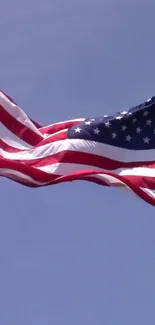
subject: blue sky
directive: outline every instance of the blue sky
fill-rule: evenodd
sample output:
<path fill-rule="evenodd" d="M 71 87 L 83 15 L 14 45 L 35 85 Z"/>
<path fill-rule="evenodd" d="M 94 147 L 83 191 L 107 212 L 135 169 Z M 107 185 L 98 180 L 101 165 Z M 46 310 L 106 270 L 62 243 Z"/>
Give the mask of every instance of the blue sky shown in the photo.
<path fill-rule="evenodd" d="M 155 325 L 155 209 L 126 191 L 111 188 L 105 189 L 97 185 L 81 182 L 68 183 L 46 188 L 32 190 L 21 186 L 1 177 L 0 182 L 1 196 L 0 239 L 0 324 L 5 325 L 74 325 L 115 325 Z M 145 1 L 101 0 L 46 0 L 42 1 L 32 0 L 9 0 L 1 2 L 0 37 L 1 41 L 0 58 L 1 67 L 0 80 L 0 88 L 12 96 L 29 116 L 43 124 L 79 117 L 86 117 L 124 110 L 147 99 L 155 94 L 155 48 L 154 35 L 155 25 L 154 20 L 155 2 L 150 0 Z"/>

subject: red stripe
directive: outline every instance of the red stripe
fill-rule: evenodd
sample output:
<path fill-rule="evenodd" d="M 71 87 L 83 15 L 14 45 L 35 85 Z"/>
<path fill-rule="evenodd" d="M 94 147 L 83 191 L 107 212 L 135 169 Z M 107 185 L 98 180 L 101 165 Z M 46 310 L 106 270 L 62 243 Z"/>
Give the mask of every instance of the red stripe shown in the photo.
<path fill-rule="evenodd" d="M 109 185 L 104 181 L 97 178 L 93 176 L 89 176 L 91 177 L 84 177 L 80 180 L 88 181 L 89 182 L 96 183 L 98 185 L 109 187 L 111 186 Z"/>
<path fill-rule="evenodd" d="M 53 143 L 53 142 L 62 140 L 66 139 L 67 135 L 67 131 L 65 131 L 60 133 L 59 133 L 44 139 L 39 143 L 39 146 L 41 146 L 49 143 Z M 15 153 L 24 151 L 26 150 L 27 152 L 27 148 L 23 149 L 16 148 L 6 143 L 2 140 L 0 138 L 0 148 L 7 152 L 11 153 Z M 38 145 L 34 147 L 35 148 L 37 148 L 38 146 Z"/>
<path fill-rule="evenodd" d="M 122 182 L 134 192 L 141 198 L 151 205 L 155 206 L 155 199 L 150 196 L 145 192 L 136 184 L 135 179 L 134 182 L 133 182 L 126 177 L 124 176 L 114 174 L 116 173 L 108 172 L 104 172 L 101 174 L 109 175 L 114 177 Z M 98 173 L 98 171 L 77 171 L 78 172 L 71 173 L 53 181 L 53 184 L 59 184 L 57 183 L 67 182 L 75 180 L 79 180 L 83 178 L 83 177 L 87 177 L 89 175 L 93 174 L 93 175 Z"/>
<path fill-rule="evenodd" d="M 155 179 L 154 177 L 138 176 L 128 175 L 130 176 L 125 176 L 119 175 L 122 177 L 122 181 L 126 184 L 126 181 L 132 182 L 131 183 L 136 185 L 136 187 L 149 188 L 151 190 L 155 190 Z M 94 177 L 91 177 L 91 180 L 94 182 L 96 182 L 101 185 L 105 185 L 109 186 L 104 180 L 98 179 Z M 117 178 L 117 174 L 113 173 L 113 176 Z M 89 181 L 89 177 L 85 177 L 85 180 Z M 115 184 L 117 185 L 110 185 L 112 186 L 116 186 L 116 188 L 119 185 Z M 120 187 L 120 184 L 119 186 Z"/>
<path fill-rule="evenodd" d="M 88 180 L 94 181 L 103 185 L 109 186 L 111 185 L 110 184 L 108 185 L 105 180 L 95 178 L 95 175 L 102 174 L 104 177 L 104 175 L 108 175 L 113 177 L 119 180 L 128 186 L 128 184 L 132 184 L 134 186 L 138 188 L 141 187 L 149 188 L 150 189 L 155 190 L 155 178 L 151 177 L 149 177 L 143 176 L 145 177 L 137 176 L 125 176 L 119 175 L 113 172 L 101 172 L 94 170 L 83 170 L 81 171 L 76 171 L 72 173 L 69 173 L 65 175 L 61 176 L 57 176 L 57 177 L 53 182 L 54 184 L 59 183 L 61 183 L 65 181 L 82 180 L 84 179 L 90 181 Z M 113 186 L 115 186 L 114 184 L 110 186 Z M 121 186 L 120 184 L 119 188 Z M 115 185 L 118 186 L 117 184 Z"/>
<path fill-rule="evenodd" d="M 37 169 L 31 166 L 29 166 L 20 162 L 21 161 L 14 161 L 7 159 L 2 158 L 4 157 L 0 157 L 0 168 L 13 169 L 11 170 L 22 172 L 22 173 L 31 177 L 36 181 L 39 182 L 50 182 L 54 180 L 59 177 L 57 175 L 49 174 L 48 174 L 43 171 Z"/>
<path fill-rule="evenodd" d="M 55 124 L 40 128 L 39 131 L 43 134 L 52 134 L 60 131 L 64 129 L 67 129 L 73 127 L 73 126 L 78 124 L 82 122 L 77 120 L 73 120 L 75 121 L 67 121 L 63 123 L 59 123 Z"/>
<path fill-rule="evenodd" d="M 2 140 L 0 138 L 0 148 L 7 152 L 11 153 L 15 153 L 23 151 L 23 150 L 15 148 L 9 145 Z"/>
<path fill-rule="evenodd" d="M 4 159 L 0 159 L 0 168 L 9 168 L 11 169 L 20 171 L 32 177 L 34 180 L 42 182 L 49 182 L 52 184 L 56 184 L 64 182 L 68 182 L 70 181 L 83 179 L 89 176 L 89 175 L 94 177 L 95 174 L 98 174 L 98 171 L 93 170 L 91 171 L 79 171 L 62 176 L 62 177 L 45 173 L 30 166 L 28 166 L 19 162 L 14 162 Z M 143 177 L 143 178 L 138 176 L 130 178 L 126 176 L 116 175 L 115 173 L 109 172 L 100 172 L 100 174 L 110 175 L 123 182 L 139 196 L 146 201 L 151 204 L 155 206 L 155 200 L 142 190 L 139 186 L 141 185 L 140 181 L 142 180 L 143 187 L 145 184 L 147 188 L 150 188 L 152 181 L 152 185 L 155 186 L 155 182 L 154 179 L 151 179 L 147 177 Z M 97 182 L 99 181 L 95 180 L 93 181 Z"/>
<path fill-rule="evenodd" d="M 122 168 L 145 167 L 155 168 L 155 163 L 151 164 L 146 162 L 130 162 L 124 163 L 126 162 L 120 162 L 109 159 L 108 158 L 86 153 L 75 151 L 64 150 L 60 152 L 46 157 L 36 159 L 28 160 L 23 160 L 21 161 L 29 165 L 33 165 L 37 167 L 39 167 L 53 164 L 54 163 L 62 162 L 67 163 L 72 163 L 76 164 L 87 165 L 97 167 L 102 169 L 111 170 Z"/>
<path fill-rule="evenodd" d="M 13 104 L 17 105 L 17 103 L 8 95 L 4 92 L 5 91 L 0 90 Z M 40 124 L 33 120 L 29 118 L 34 125 L 38 128 L 41 128 L 42 126 Z"/>
<path fill-rule="evenodd" d="M 37 134 L 32 130 L 28 128 L 21 123 L 12 116 L 0 105 L 0 122 L 13 133 L 18 137 L 24 141 L 32 146 L 34 146 L 38 144 L 42 139 L 42 137 Z"/>
<path fill-rule="evenodd" d="M 36 188 L 39 186 L 37 185 L 36 185 L 33 183 L 29 181 L 27 181 L 10 173 L 8 175 L 7 172 L 5 176 L 0 174 L 0 176 L 6 178 L 7 178 L 19 184 L 23 185 L 27 187 L 31 187 Z"/>
<path fill-rule="evenodd" d="M 128 176 L 123 176 L 125 180 L 129 180 L 130 182 L 135 183 L 137 187 L 141 187 L 150 189 L 155 190 L 155 177 L 144 176 L 140 176 L 126 175 Z"/>
<path fill-rule="evenodd" d="M 64 140 L 67 138 L 67 131 L 62 131 L 62 132 L 54 134 L 46 138 L 42 139 L 43 140 L 39 143 L 40 144 L 35 146 L 36 148 L 44 145 L 50 143 L 54 143 L 52 142 Z"/>
<path fill-rule="evenodd" d="M 33 166 L 21 163 L 20 161 L 13 161 L 8 159 L 0 158 L 0 168 L 8 168 L 19 171 L 31 177 L 35 180 L 39 182 L 50 182 L 57 181 L 60 177 L 62 180 L 62 177 L 67 177 L 67 175 L 61 176 L 59 175 L 49 174 L 43 171 L 37 169 Z M 111 175 L 117 178 L 121 176 L 121 179 L 129 181 L 135 184 L 139 187 L 143 187 L 153 189 L 155 189 L 155 178 L 153 177 L 139 176 L 135 176 L 131 175 L 125 176 L 118 175 L 113 172 L 114 173 L 103 172 L 93 170 L 87 171 L 89 170 L 85 170 L 81 171 L 77 171 L 71 174 L 76 176 L 76 175 L 80 176 L 80 178 L 84 179 L 85 173 L 87 177 L 88 176 L 94 174 L 102 174 Z M 103 186 L 103 181 L 99 179 L 98 178 L 98 183 L 101 183 Z M 91 182 L 92 181 L 96 180 L 93 175 L 93 177 L 91 177 Z M 90 178 L 87 178 L 87 180 L 90 180 Z"/>
<path fill-rule="evenodd" d="M 86 179 L 86 177 L 93 174 L 91 181 L 97 180 L 94 178 L 94 174 L 99 174 L 97 173 L 108 175 L 114 176 L 114 177 L 119 179 L 124 182 L 130 182 L 134 184 L 138 187 L 143 187 L 153 189 L 155 189 L 155 178 L 151 177 L 141 176 L 135 176 L 131 175 L 127 176 L 118 175 L 114 173 L 108 172 L 101 172 L 94 170 L 89 171 L 85 170 L 81 171 L 77 171 L 73 173 L 62 176 L 58 175 L 49 174 L 35 168 L 34 167 L 23 164 L 22 163 L 17 161 L 15 162 L 6 159 L 0 158 L 0 168 L 7 168 L 11 169 L 16 170 L 30 176 L 31 177 L 35 180 L 39 182 L 55 182 L 53 183 L 59 182 L 57 183 L 64 181 L 67 176 L 67 180 L 69 180 L 70 176 L 68 175 L 72 175 L 72 180 L 77 179 Z M 98 181 L 97 182 L 102 184 L 103 186 L 103 181 L 98 179 Z M 91 180 L 88 177 L 87 180 Z"/>

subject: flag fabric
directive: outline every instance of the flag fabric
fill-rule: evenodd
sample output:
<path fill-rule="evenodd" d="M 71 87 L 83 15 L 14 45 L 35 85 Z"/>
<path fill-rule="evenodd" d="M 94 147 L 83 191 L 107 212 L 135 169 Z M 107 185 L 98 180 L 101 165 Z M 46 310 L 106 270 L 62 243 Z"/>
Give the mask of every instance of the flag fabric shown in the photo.
<path fill-rule="evenodd" d="M 130 190 L 147 202 L 155 207 L 155 96 L 141 104 L 117 113 L 114 115 L 108 115 L 86 118 L 80 118 L 64 121 L 46 126 L 42 126 L 28 117 L 22 109 L 7 95 L 0 90 L 0 176 L 6 177 L 25 186 L 34 187 L 39 187 L 77 180 L 90 181 L 105 186 L 122 187 Z"/>

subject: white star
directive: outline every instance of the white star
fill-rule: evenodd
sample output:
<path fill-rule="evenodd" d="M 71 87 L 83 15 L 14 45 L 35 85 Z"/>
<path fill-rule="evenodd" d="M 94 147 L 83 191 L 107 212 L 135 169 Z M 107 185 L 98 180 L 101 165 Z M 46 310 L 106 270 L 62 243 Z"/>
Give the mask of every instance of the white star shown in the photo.
<path fill-rule="evenodd" d="M 90 125 L 91 123 L 91 121 L 87 121 L 86 120 L 85 125 Z"/>
<path fill-rule="evenodd" d="M 146 124 L 150 126 L 152 122 L 151 118 L 150 120 L 149 118 L 146 122 Z"/>
<path fill-rule="evenodd" d="M 143 142 L 149 144 L 150 140 L 147 136 L 146 138 L 142 139 L 145 141 Z"/>
<path fill-rule="evenodd" d="M 125 131 L 127 128 L 124 124 L 122 127 L 122 131 Z"/>
<path fill-rule="evenodd" d="M 139 135 L 142 130 L 139 126 L 136 130 L 136 133 L 139 133 Z"/>
<path fill-rule="evenodd" d="M 129 134 L 127 137 L 126 135 L 126 140 L 130 142 L 131 138 L 131 136 Z"/>
<path fill-rule="evenodd" d="M 152 98 L 150 98 L 146 101 L 149 102 L 150 102 Z"/>
<path fill-rule="evenodd" d="M 117 116 L 116 119 L 120 120 L 121 118 L 122 120 L 122 116 Z"/>
<path fill-rule="evenodd" d="M 112 138 L 115 139 L 116 139 L 117 135 L 115 131 L 113 134 L 112 132 Z"/>
<path fill-rule="evenodd" d="M 127 111 L 124 111 L 120 113 L 123 115 L 127 114 Z"/>
<path fill-rule="evenodd" d="M 144 111 L 143 116 L 147 116 L 149 113 L 148 111 Z"/>
<path fill-rule="evenodd" d="M 137 120 L 135 117 L 132 122 L 135 123 Z"/>
<path fill-rule="evenodd" d="M 98 135 L 100 132 L 101 131 L 97 128 L 93 130 L 94 132 L 94 134 Z"/>
<path fill-rule="evenodd" d="M 80 128 L 76 128 L 75 131 L 75 133 L 80 133 L 81 129 Z"/>
<path fill-rule="evenodd" d="M 110 127 L 111 125 L 111 123 L 109 121 L 105 123 L 105 125 L 106 127 Z"/>

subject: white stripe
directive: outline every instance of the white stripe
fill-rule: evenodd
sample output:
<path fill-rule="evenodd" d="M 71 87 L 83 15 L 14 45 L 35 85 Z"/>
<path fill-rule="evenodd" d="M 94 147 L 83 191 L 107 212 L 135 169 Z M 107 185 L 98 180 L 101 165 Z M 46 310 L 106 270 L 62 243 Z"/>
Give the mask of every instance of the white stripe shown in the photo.
<path fill-rule="evenodd" d="M 0 168 L 0 175 L 3 176 L 7 177 L 20 181 L 25 181 L 30 182 L 36 185 L 44 185 L 49 183 L 47 182 L 39 182 L 33 179 L 32 177 L 25 174 L 21 172 L 6 168 Z M 95 175 L 88 176 L 86 177 L 90 177 L 92 176 L 96 178 L 106 182 L 108 184 L 112 186 L 126 186 L 124 183 L 118 180 L 114 177 L 110 176 L 111 175 L 93 174 Z"/>
<path fill-rule="evenodd" d="M 47 184 L 47 182 L 41 183 L 43 182 L 39 182 L 35 180 L 31 177 L 25 174 L 24 174 L 21 172 L 6 168 L 0 168 L 0 175 L 2 176 L 11 178 L 16 180 L 21 181 L 23 180 L 24 181 L 30 182 L 36 185 L 40 185 Z"/>
<path fill-rule="evenodd" d="M 23 150 L 32 148 L 32 146 L 31 146 L 19 138 L 13 133 L 8 129 L 0 122 L 0 139 L 4 142 L 10 146 L 11 146 L 17 149 Z"/>
<path fill-rule="evenodd" d="M 23 110 L 20 107 L 13 103 L 0 91 L 0 105 L 13 117 L 21 123 L 28 128 L 32 130 L 43 138 L 43 136 L 35 126 L 30 120 Z"/>
<path fill-rule="evenodd" d="M 100 168 L 95 167 L 90 165 L 86 165 L 70 163 L 65 163 L 61 162 L 63 163 L 57 163 L 49 165 L 39 167 L 35 167 L 38 169 L 50 174 L 64 175 L 70 173 L 77 171 L 91 171 L 107 172 L 107 170 Z M 130 176 L 128 175 L 138 176 L 155 177 L 155 170 L 154 168 L 140 167 L 136 167 L 138 168 L 124 169 L 117 169 L 115 170 L 115 174 L 122 176 Z"/>
<path fill-rule="evenodd" d="M 95 175 L 95 174 L 88 177 L 93 177 L 91 176 L 95 177 L 95 178 L 105 182 L 106 183 L 108 184 L 106 185 L 115 186 L 116 186 L 128 188 L 124 183 L 113 176 L 104 174 L 99 174 Z"/>
<path fill-rule="evenodd" d="M 65 139 L 67 140 L 54 141 L 56 142 L 46 144 L 36 148 L 33 148 L 24 152 L 14 153 L 9 153 L 1 149 L 0 148 L 0 153 L 4 158 L 20 160 L 21 159 L 29 160 L 41 158 L 49 156 L 61 152 L 65 150 L 69 150 L 75 152 L 75 151 L 93 154 L 96 155 L 123 162 L 149 161 L 155 161 L 155 149 L 149 150 L 140 150 L 138 151 L 120 148 L 100 143 L 93 141 L 74 139 Z"/>
<path fill-rule="evenodd" d="M 51 142 L 52 141 L 52 137 L 53 137 L 58 134 L 65 133 L 69 130 L 67 128 L 62 130 L 61 130 L 51 134 L 45 134 L 43 135 L 47 138 L 51 138 Z M 61 141 L 62 141 L 62 140 L 61 139 Z"/>
<path fill-rule="evenodd" d="M 11 169 L 4 168 L 0 168 L 0 175 L 6 177 L 7 177 L 13 180 L 19 181 L 25 181 L 31 183 L 35 185 L 41 186 L 46 185 L 51 182 L 39 182 L 33 179 L 33 178 L 18 171 L 15 171 Z M 92 176 L 97 179 L 99 179 L 103 181 L 109 185 L 113 187 L 122 187 L 128 190 L 129 190 L 135 194 L 134 191 L 127 186 L 121 181 L 112 176 L 108 175 L 98 174 L 99 175 L 94 174 L 96 175 L 87 176 L 88 178 Z M 146 194 L 154 199 L 155 199 L 155 190 L 151 190 L 146 188 L 141 188 Z M 61 180 L 61 177 L 60 178 Z"/>
<path fill-rule="evenodd" d="M 155 170 L 154 168 L 140 167 L 136 167 L 138 168 L 124 169 L 116 170 L 114 171 L 120 175 L 125 176 L 129 175 L 142 176 L 151 177 L 155 177 Z"/>
<path fill-rule="evenodd" d="M 147 188 L 141 188 L 145 193 L 146 191 L 146 194 L 153 198 L 154 200 L 155 198 L 155 190 L 151 190 Z"/>
<path fill-rule="evenodd" d="M 105 170 L 93 166 L 85 165 L 70 163 L 57 163 L 53 164 L 39 167 L 35 167 L 38 169 L 50 174 L 63 175 L 77 171 L 95 170 L 100 171 L 105 171 Z"/>
<path fill-rule="evenodd" d="M 63 121 L 54 123 L 43 127 L 39 128 L 40 133 L 41 132 L 49 128 L 56 126 L 61 125 L 65 123 L 72 122 L 81 122 L 85 120 L 85 118 L 77 118 L 79 119 L 75 119 Z"/>

